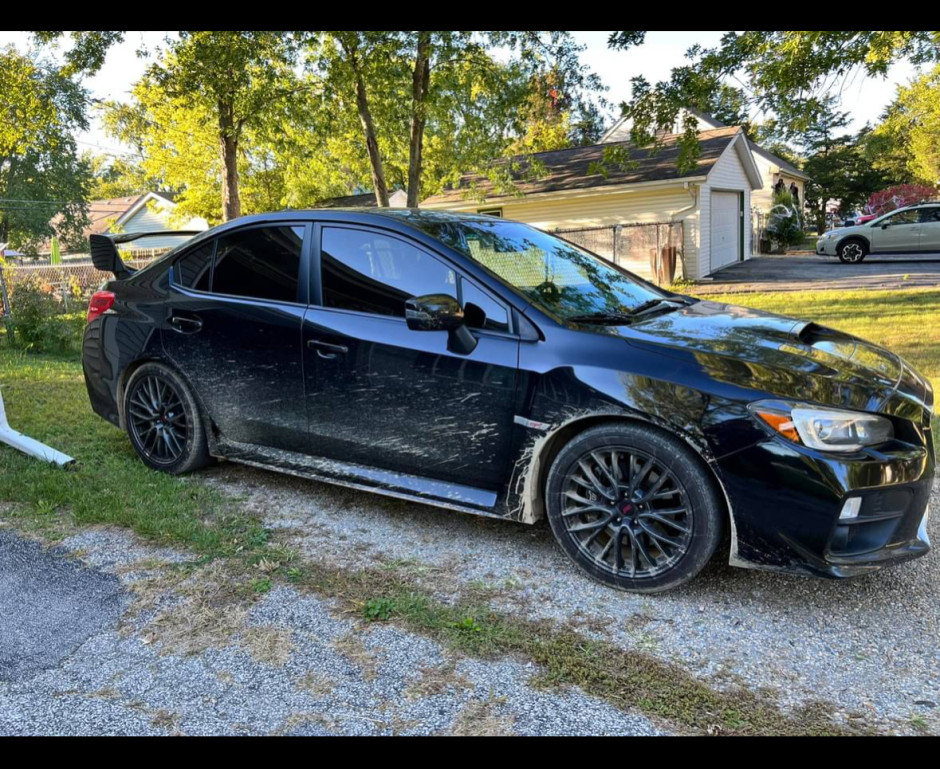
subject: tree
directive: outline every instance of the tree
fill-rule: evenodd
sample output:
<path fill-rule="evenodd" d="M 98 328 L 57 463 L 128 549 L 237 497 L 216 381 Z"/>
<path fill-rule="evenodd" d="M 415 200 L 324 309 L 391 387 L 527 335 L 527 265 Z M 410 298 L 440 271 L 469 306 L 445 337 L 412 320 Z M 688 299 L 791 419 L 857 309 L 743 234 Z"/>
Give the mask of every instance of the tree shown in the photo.
<path fill-rule="evenodd" d="M 899 208 L 937 199 L 938 195 L 938 190 L 936 186 L 909 184 L 902 184 L 893 186 L 875 193 L 870 196 L 866 205 L 868 213 L 879 216 Z"/>
<path fill-rule="evenodd" d="M 62 72 L 66 77 L 78 74 L 87 74 L 92 75 L 98 72 L 103 65 L 108 51 L 112 45 L 122 42 L 125 34 L 123 31 L 73 31 L 68 34 L 73 45 L 65 54 L 65 65 Z M 66 33 L 59 31 L 37 31 L 32 34 L 37 42 L 43 45 L 57 43 Z"/>
<path fill-rule="evenodd" d="M 395 183 L 407 190 L 409 205 L 416 206 L 426 194 L 437 190 L 441 172 L 452 178 L 455 168 L 441 162 L 442 156 L 463 159 L 463 172 L 477 164 L 482 155 L 487 161 L 503 153 L 528 129 L 520 113 L 533 120 L 539 120 L 537 106 L 530 100 L 551 74 L 557 98 L 566 100 L 566 133 L 596 139 L 600 122 L 596 107 L 586 95 L 601 90 L 600 81 L 578 62 L 579 48 L 567 33 L 408 31 L 404 32 L 332 32 L 313 35 L 307 41 L 311 59 L 338 107 L 354 104 L 362 139 L 368 154 L 373 189 L 378 205 L 387 205 L 387 190 Z M 488 52 L 495 45 L 515 53 L 510 63 L 499 62 Z M 461 136 L 472 137 L 476 148 L 472 150 Z M 437 141 L 441 135 L 448 136 L 451 147 Z"/>
<path fill-rule="evenodd" d="M 669 79 L 653 86 L 643 77 L 633 78 L 633 96 L 626 109 L 633 119 L 633 139 L 640 147 L 654 144 L 656 128 L 664 128 L 675 124 L 679 109 L 689 102 L 707 98 L 715 79 L 735 78 L 742 84 L 750 110 L 774 114 L 783 137 L 793 138 L 813 125 L 825 109 L 825 95 L 839 88 L 855 75 L 884 76 L 893 63 L 903 59 L 918 64 L 940 60 L 940 31 L 747 31 L 726 33 L 718 46 L 710 49 L 695 45 L 688 53 L 689 63 L 674 68 Z M 681 140 L 688 150 L 680 155 L 680 169 L 691 170 L 695 163 L 697 140 L 693 126 L 686 126 Z M 609 47 L 622 50 L 644 42 L 644 32 L 618 32 L 609 37 Z"/>
<path fill-rule="evenodd" d="M 798 204 L 787 189 L 783 189 L 773 194 L 773 204 L 767 218 L 766 230 L 779 251 L 783 253 L 789 248 L 803 241 L 803 230 L 802 219 Z"/>
<path fill-rule="evenodd" d="M 112 157 L 102 154 L 95 155 L 89 152 L 83 154 L 82 158 L 89 166 L 92 176 L 89 198 L 95 200 L 125 197 L 140 193 L 152 187 L 162 188 L 153 184 L 139 164 L 125 157 Z"/>
<path fill-rule="evenodd" d="M 874 131 L 875 144 L 873 148 L 880 153 L 874 157 L 875 164 L 891 172 L 894 177 L 908 176 L 910 181 L 931 184 L 940 183 L 940 65 L 930 72 L 919 77 L 907 85 L 898 87 L 896 98 L 886 111 L 881 123 Z"/>
<path fill-rule="evenodd" d="M 843 132 L 849 121 L 848 114 L 837 110 L 835 97 L 828 97 L 824 101 L 816 121 L 802 135 L 800 140 L 805 156 L 803 170 L 810 178 L 805 187 L 806 206 L 813 212 L 817 231 L 821 233 L 825 230 L 828 201 L 835 199 L 840 201 L 840 209 L 847 212 L 854 210 L 867 200 L 870 194 L 884 185 L 885 181 L 883 174 L 872 167 L 865 153 L 866 137 L 871 129 L 865 128 L 855 136 Z"/>
<path fill-rule="evenodd" d="M 288 34 L 281 32 L 259 31 L 198 31 L 180 33 L 179 41 L 171 41 L 164 57 L 150 68 L 147 78 L 170 98 L 185 107 L 202 113 L 211 121 L 221 163 L 222 216 L 225 221 L 241 216 L 238 167 L 239 143 L 246 129 L 272 118 L 285 101 L 298 93 L 301 85 L 293 75 L 295 51 Z"/>
<path fill-rule="evenodd" d="M 34 252 L 40 242 L 58 231 L 65 245 L 72 245 L 79 238 L 86 223 L 85 202 L 90 181 L 90 167 L 79 156 L 73 134 L 88 127 L 85 112 L 85 91 L 51 63 L 21 55 L 12 48 L 0 51 L 0 93 L 4 94 L 0 116 L 0 242 L 9 242 L 15 247 Z"/>

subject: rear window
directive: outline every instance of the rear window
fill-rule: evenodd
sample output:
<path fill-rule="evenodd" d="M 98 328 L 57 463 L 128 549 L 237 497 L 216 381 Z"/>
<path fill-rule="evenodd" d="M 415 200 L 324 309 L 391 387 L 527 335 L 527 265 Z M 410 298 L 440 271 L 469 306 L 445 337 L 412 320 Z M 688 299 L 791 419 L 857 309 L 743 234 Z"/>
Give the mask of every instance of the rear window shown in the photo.
<path fill-rule="evenodd" d="M 256 228 L 231 234 L 218 239 L 211 291 L 215 293 L 278 301 L 296 302 L 298 298 L 298 281 L 304 231 L 302 226 Z"/>

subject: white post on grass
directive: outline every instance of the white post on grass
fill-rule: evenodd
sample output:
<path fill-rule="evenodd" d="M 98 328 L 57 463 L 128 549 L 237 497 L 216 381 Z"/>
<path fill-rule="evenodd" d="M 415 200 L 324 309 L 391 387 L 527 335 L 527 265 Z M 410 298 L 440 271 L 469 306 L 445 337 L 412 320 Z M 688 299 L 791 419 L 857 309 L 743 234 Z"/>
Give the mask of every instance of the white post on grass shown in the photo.
<path fill-rule="evenodd" d="M 5 412 L 2 396 L 2 391 L 0 391 L 0 442 L 5 443 L 20 451 L 38 459 L 64 467 L 74 462 L 73 458 L 14 430 L 9 426 Z"/>

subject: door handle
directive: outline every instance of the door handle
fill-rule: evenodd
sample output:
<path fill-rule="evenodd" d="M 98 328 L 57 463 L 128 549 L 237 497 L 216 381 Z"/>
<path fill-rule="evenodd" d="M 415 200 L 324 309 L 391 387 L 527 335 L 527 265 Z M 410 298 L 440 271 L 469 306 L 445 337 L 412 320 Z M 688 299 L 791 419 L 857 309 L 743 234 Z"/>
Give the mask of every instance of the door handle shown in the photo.
<path fill-rule="evenodd" d="M 316 350 L 318 356 L 325 359 L 334 359 L 340 354 L 346 354 L 348 351 L 348 346 L 333 344 L 314 339 L 307 340 L 307 348 Z"/>
<path fill-rule="evenodd" d="M 199 331 L 202 327 L 202 321 L 196 318 L 189 318 L 175 315 L 170 317 L 169 322 L 172 328 L 179 333 L 194 333 Z"/>

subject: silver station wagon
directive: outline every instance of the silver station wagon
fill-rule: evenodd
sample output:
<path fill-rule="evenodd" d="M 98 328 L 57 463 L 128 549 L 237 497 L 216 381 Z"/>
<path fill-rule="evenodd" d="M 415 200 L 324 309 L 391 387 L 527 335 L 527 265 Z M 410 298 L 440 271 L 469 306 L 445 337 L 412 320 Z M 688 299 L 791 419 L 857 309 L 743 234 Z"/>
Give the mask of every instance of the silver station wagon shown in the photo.
<path fill-rule="evenodd" d="M 824 234 L 817 240 L 816 253 L 820 255 L 836 256 L 844 263 L 860 263 L 868 254 L 889 255 L 936 253 L 940 257 L 940 202 L 933 202 L 898 209 L 866 223 L 832 230 Z"/>

